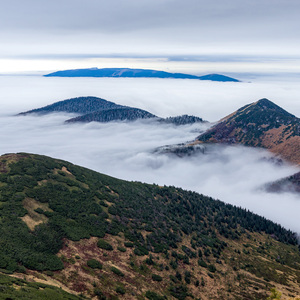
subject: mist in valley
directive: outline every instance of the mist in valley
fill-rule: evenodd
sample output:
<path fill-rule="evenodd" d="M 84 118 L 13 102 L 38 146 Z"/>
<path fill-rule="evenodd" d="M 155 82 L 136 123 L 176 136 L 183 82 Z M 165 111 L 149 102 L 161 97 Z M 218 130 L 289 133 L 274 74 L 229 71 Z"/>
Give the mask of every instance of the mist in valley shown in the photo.
<path fill-rule="evenodd" d="M 158 153 L 154 150 L 162 146 L 182 143 L 193 140 L 210 125 L 200 124 L 177 126 L 170 124 L 158 124 L 150 120 L 130 122 L 93 123 L 64 124 L 64 121 L 75 115 L 57 113 L 43 116 L 14 116 L 20 112 L 39 107 L 72 97 L 85 96 L 97 96 L 116 103 L 141 108 L 161 117 L 189 114 L 198 116 L 209 121 L 214 122 L 231 113 L 240 107 L 265 97 L 299 117 L 300 109 L 296 99 L 300 89 L 296 82 L 267 80 L 267 81 L 232 83 L 206 82 L 191 80 L 151 79 L 71 78 L 45 78 L 37 76 L 1 76 L 0 83 L 2 93 L 0 108 L 0 153 L 25 152 L 41 154 L 61 159 L 119 178 L 163 185 L 172 185 L 199 192 L 232 204 L 246 208 L 300 233 L 300 220 L 297 215 L 300 208 L 300 196 L 292 193 L 273 194 L 265 192 L 262 187 L 268 183 L 299 171 L 297 167 L 286 164 L 277 164 L 271 159 L 272 155 L 265 150 L 236 146 L 214 146 L 204 153 L 197 153 L 191 156 L 181 158 L 175 155 Z"/>

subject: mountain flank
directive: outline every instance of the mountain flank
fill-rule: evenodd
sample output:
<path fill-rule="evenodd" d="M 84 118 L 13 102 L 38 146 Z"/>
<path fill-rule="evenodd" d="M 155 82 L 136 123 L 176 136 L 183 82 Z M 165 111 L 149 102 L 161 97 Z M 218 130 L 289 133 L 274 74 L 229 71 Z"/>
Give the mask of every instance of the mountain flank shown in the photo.
<path fill-rule="evenodd" d="M 267 99 L 262 99 L 258 101 L 245 106 L 239 109 L 235 112 L 219 121 L 217 124 L 204 133 L 197 137 L 196 143 L 213 143 L 242 144 L 248 146 L 265 148 L 291 162 L 296 164 L 300 164 L 300 119 L 291 114 Z"/>
<path fill-rule="evenodd" d="M 33 154 L 19 153 L 0 156 L 0 272 L 10 274 L 10 278 L 21 277 L 26 288 L 28 280 L 59 285 L 62 289 L 88 298 L 113 299 L 266 299 L 272 287 L 281 290 L 284 296 L 294 297 L 300 294 L 300 255 L 295 234 L 264 218 L 245 210 L 197 193 L 178 188 L 123 181 L 60 160 Z M 16 290 L 20 283 L 10 284 Z M 27 290 L 29 299 L 33 290 Z M 35 285 L 39 290 L 46 287 Z M 2 284 L 0 289 L 7 289 Z"/>
<path fill-rule="evenodd" d="M 210 74 L 202 76 L 198 76 L 180 73 L 171 73 L 162 71 L 143 69 L 117 68 L 104 68 L 100 69 L 96 68 L 91 68 L 87 69 L 78 69 L 58 71 L 43 76 L 48 77 L 117 77 L 140 78 L 164 78 L 185 79 L 189 79 L 206 80 L 224 82 L 240 82 L 237 79 L 223 75 L 217 74 Z"/>
<path fill-rule="evenodd" d="M 289 192 L 300 193 L 300 172 L 297 173 L 293 175 L 279 180 L 271 183 L 267 184 L 265 188 L 269 192 L 279 193 L 284 192 Z"/>

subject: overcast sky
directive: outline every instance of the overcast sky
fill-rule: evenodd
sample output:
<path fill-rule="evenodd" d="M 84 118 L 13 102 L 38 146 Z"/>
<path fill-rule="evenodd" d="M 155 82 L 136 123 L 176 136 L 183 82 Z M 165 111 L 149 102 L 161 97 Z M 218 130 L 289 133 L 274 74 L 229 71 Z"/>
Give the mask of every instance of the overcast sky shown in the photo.
<path fill-rule="evenodd" d="M 273 60 L 292 61 L 295 69 L 295 59 L 299 65 L 300 42 L 298 37 L 300 28 L 300 0 L 212 0 L 208 1 L 200 0 L 104 0 L 54 0 L 50 1 L 32 0 L 11 0 L 1 2 L 0 19 L 1 32 L 0 71 L 19 70 L 55 69 L 61 67 L 80 67 L 106 66 L 124 63 L 126 66 L 135 64 L 137 57 L 146 67 L 151 63 L 159 61 L 162 67 L 180 68 L 178 62 L 211 60 L 216 61 L 226 61 L 230 60 L 247 61 L 251 60 L 262 62 Z M 126 58 L 136 60 L 127 62 Z M 172 60 L 172 64 L 163 64 Z"/>

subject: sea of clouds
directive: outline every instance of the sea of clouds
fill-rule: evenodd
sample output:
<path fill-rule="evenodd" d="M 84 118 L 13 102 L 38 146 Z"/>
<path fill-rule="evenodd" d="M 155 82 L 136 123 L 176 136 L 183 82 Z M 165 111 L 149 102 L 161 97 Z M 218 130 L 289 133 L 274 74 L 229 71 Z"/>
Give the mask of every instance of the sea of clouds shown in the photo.
<path fill-rule="evenodd" d="M 188 157 L 180 158 L 174 155 L 155 153 L 157 147 L 191 141 L 207 128 L 210 124 L 198 124 L 179 126 L 148 121 L 75 124 L 65 124 L 64 121 L 74 115 L 58 113 L 44 116 L 15 116 L 20 112 L 43 106 L 57 101 L 80 96 L 97 96 L 116 103 L 140 108 L 162 117 L 190 114 L 214 122 L 236 110 L 240 107 L 265 97 L 269 99 L 295 115 L 300 117 L 300 107 L 297 102 L 300 88 L 297 82 L 277 79 L 261 79 L 257 82 L 225 83 L 191 80 L 158 79 L 94 78 L 47 78 L 39 76 L 0 76 L 1 99 L 0 104 L 0 154 L 15 152 L 26 152 L 42 154 L 61 159 L 122 179 L 178 186 L 186 189 L 193 190 L 248 209 L 275 221 L 295 231 L 300 233 L 300 221 L 298 214 L 300 207 L 300 196 L 291 193 L 275 194 L 267 193 L 261 188 L 264 184 L 292 174 L 300 170 L 296 167 L 287 164 L 279 165 L 275 164 L 270 160 L 271 154 L 264 150 L 238 146 L 214 147 L 212 151 L 204 155 L 200 153 Z"/>

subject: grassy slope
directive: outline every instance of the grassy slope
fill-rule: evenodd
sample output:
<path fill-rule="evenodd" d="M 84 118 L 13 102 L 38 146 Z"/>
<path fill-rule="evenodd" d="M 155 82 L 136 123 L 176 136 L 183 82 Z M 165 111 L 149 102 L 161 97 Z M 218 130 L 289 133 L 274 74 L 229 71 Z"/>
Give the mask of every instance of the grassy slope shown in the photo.
<path fill-rule="evenodd" d="M 106 298 L 139 299 L 158 299 L 164 295 L 170 298 L 184 299 L 192 297 L 206 299 L 264 299 L 271 287 L 275 286 L 286 295 L 294 296 L 300 293 L 300 257 L 295 238 L 292 233 L 275 224 L 249 212 L 195 193 L 172 187 L 162 187 L 118 180 L 65 162 L 42 156 L 25 154 L 9 154 L 1 157 L 0 164 L 0 269 L 28 279 L 59 286 L 90 297 Z M 90 259 L 99 261 L 98 268 L 91 267 Z M 104 240 L 112 246 L 112 250 L 105 246 L 98 240 Z"/>

